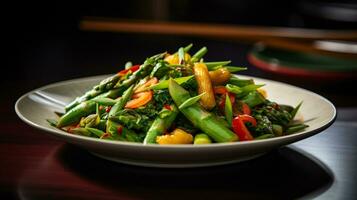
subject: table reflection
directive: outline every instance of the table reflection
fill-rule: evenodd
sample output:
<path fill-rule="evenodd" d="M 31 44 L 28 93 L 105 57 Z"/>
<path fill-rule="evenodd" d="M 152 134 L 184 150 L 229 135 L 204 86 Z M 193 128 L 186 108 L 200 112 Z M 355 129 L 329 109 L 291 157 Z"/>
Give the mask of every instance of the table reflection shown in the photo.
<path fill-rule="evenodd" d="M 315 158 L 299 150 L 289 147 L 284 147 L 269 153 L 259 158 L 245 162 L 215 167 L 180 169 L 171 169 L 149 168 L 125 165 L 101 159 L 78 147 L 66 144 L 57 147 L 32 169 L 24 174 L 18 186 L 18 194 L 20 199 L 39 199 L 53 197 L 65 199 L 79 197 L 84 197 L 99 199 L 113 198 L 113 195 L 121 199 L 180 199 L 188 197 L 194 199 L 202 198 L 209 199 L 263 198 L 282 198 L 287 199 L 305 197 L 313 197 L 323 192 L 330 187 L 333 181 L 333 176 L 329 169 Z"/>

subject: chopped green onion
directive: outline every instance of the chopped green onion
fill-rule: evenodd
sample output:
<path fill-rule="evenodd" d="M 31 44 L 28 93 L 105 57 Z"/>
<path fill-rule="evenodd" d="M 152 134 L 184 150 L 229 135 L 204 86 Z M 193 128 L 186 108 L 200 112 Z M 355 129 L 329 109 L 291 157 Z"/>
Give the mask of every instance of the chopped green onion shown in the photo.
<path fill-rule="evenodd" d="M 188 99 L 179 106 L 179 109 L 182 109 L 190 106 L 194 104 L 198 101 L 199 101 L 201 97 L 205 94 L 205 92 L 201 94 L 194 97 L 192 97 Z"/>
<path fill-rule="evenodd" d="M 156 90 L 167 89 L 169 84 L 169 80 L 163 80 L 165 81 L 160 81 L 159 83 L 154 85 L 150 87 L 151 89 Z M 192 75 L 190 76 L 189 76 L 177 78 L 173 79 L 179 84 L 183 84 L 182 83 L 186 82 L 192 78 L 193 78 L 193 75 Z"/>
<path fill-rule="evenodd" d="M 229 125 L 231 126 L 232 122 L 233 115 L 232 110 L 232 105 L 228 94 L 226 94 L 225 105 L 225 113 L 226 119 Z"/>

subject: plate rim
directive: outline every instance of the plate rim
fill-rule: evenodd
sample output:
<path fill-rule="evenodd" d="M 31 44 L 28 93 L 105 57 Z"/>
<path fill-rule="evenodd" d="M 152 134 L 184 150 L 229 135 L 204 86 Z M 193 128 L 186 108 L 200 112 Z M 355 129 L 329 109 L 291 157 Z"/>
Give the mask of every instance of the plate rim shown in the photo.
<path fill-rule="evenodd" d="M 266 81 L 272 82 L 277 84 L 281 84 L 289 87 L 301 90 L 314 96 L 321 99 L 331 106 L 333 114 L 332 118 L 322 126 L 313 130 L 309 131 L 304 131 L 297 133 L 289 135 L 261 140 L 246 141 L 242 141 L 223 143 L 217 143 L 197 145 L 190 145 L 180 144 L 168 145 L 146 144 L 130 142 L 120 141 L 102 140 L 95 138 L 71 134 L 68 134 L 67 132 L 51 127 L 46 127 L 38 124 L 28 119 L 23 115 L 19 109 L 19 105 L 23 99 L 27 98 L 30 94 L 46 89 L 54 87 L 87 80 L 103 78 L 113 74 L 103 74 L 105 75 L 100 75 L 84 77 L 61 81 L 49 84 L 30 91 L 26 93 L 19 97 L 15 104 L 15 111 L 19 118 L 27 124 L 37 129 L 50 133 L 54 136 L 63 138 L 64 137 L 69 137 L 76 140 L 85 140 L 86 142 L 99 143 L 103 143 L 107 145 L 123 145 L 129 147 L 141 147 L 155 149 L 169 148 L 176 149 L 193 149 L 220 148 L 236 146 L 247 146 L 258 145 L 262 143 L 266 143 L 283 142 L 286 140 L 302 137 L 302 139 L 312 136 L 326 129 L 332 125 L 336 119 L 337 115 L 337 110 L 333 104 L 326 98 L 316 93 L 309 90 L 286 83 L 268 79 L 258 77 L 233 74 L 238 77 L 247 78 L 258 79 L 263 82 Z M 295 142 L 287 142 L 289 144 Z"/>

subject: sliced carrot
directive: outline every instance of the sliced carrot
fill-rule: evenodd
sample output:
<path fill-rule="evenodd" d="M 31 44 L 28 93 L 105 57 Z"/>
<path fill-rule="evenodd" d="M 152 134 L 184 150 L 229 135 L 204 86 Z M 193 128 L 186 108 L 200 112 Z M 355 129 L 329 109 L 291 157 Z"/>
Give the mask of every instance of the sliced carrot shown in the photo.
<path fill-rule="evenodd" d="M 134 95 L 133 96 L 134 99 L 131 100 L 126 103 L 125 108 L 130 108 L 132 109 L 140 107 L 147 104 L 151 100 L 153 96 L 153 92 L 151 91 L 144 91 L 146 92 L 141 92 Z"/>
<path fill-rule="evenodd" d="M 143 84 L 139 86 L 139 87 L 135 89 L 134 93 L 139 93 L 144 91 L 151 86 L 156 84 L 157 82 L 158 84 L 158 79 L 155 77 L 152 78 Z"/>

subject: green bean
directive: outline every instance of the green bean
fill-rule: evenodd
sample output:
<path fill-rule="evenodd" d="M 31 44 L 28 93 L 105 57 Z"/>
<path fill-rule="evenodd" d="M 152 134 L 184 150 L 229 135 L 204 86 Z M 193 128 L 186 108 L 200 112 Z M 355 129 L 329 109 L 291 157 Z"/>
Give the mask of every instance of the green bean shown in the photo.
<path fill-rule="evenodd" d="M 235 77 L 237 76 L 233 76 L 229 79 L 228 83 L 231 84 L 235 85 L 239 87 L 243 87 L 249 85 L 254 84 L 254 80 L 252 79 L 242 79 Z"/>
<path fill-rule="evenodd" d="M 283 127 L 280 125 L 276 124 L 272 124 L 272 128 L 275 135 L 278 136 L 282 136 L 283 134 Z"/>
<path fill-rule="evenodd" d="M 231 61 L 219 61 L 215 62 L 204 62 L 206 65 L 208 70 L 210 71 L 215 70 L 216 67 L 224 66 L 231 63 Z"/>
<path fill-rule="evenodd" d="M 208 51 L 206 47 L 204 47 L 202 48 L 191 57 L 191 62 L 196 62 L 200 60 L 207 52 Z"/>
<path fill-rule="evenodd" d="M 303 130 L 308 127 L 308 125 L 302 124 L 296 124 L 298 125 L 291 126 L 286 129 L 285 134 L 290 134 L 295 133 L 299 131 Z"/>
<path fill-rule="evenodd" d="M 254 138 L 255 140 L 259 140 L 264 139 L 273 138 L 274 136 L 274 134 L 265 134 Z"/>

